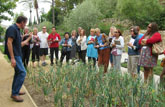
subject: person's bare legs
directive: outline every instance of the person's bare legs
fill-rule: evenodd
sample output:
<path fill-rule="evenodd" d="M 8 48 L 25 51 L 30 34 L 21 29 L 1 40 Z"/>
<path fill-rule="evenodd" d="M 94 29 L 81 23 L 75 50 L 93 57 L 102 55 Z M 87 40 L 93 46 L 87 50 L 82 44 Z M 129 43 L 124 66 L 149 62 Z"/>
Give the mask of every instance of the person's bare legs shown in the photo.
<path fill-rule="evenodd" d="M 148 67 L 144 67 L 144 82 L 147 82 L 149 76 L 150 70 Z"/>
<path fill-rule="evenodd" d="M 111 63 L 111 67 L 113 68 L 113 63 Z"/>
<path fill-rule="evenodd" d="M 152 81 L 153 79 L 153 68 L 150 68 L 149 76 L 149 80 Z"/>
<path fill-rule="evenodd" d="M 43 56 L 40 56 L 41 62 L 42 64 L 43 62 Z"/>
<path fill-rule="evenodd" d="M 43 62 L 45 62 L 46 58 L 45 54 L 44 56 L 43 54 Z"/>
<path fill-rule="evenodd" d="M 32 62 L 32 66 L 34 69 L 35 65 L 34 63 L 36 62 Z"/>
<path fill-rule="evenodd" d="M 163 67 L 163 70 L 160 76 L 161 80 L 165 74 L 165 67 Z"/>
<path fill-rule="evenodd" d="M 153 78 L 153 68 L 148 67 L 144 67 L 144 81 L 147 82 L 149 78 L 151 81 Z"/>

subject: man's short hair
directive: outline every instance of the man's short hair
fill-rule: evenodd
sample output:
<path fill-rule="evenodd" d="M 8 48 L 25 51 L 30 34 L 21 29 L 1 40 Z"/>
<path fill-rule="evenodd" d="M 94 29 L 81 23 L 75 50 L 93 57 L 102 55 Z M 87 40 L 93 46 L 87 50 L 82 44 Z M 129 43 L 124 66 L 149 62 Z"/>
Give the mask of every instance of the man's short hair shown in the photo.
<path fill-rule="evenodd" d="M 43 26 L 42 29 L 46 29 L 46 26 Z"/>
<path fill-rule="evenodd" d="M 16 23 L 19 23 L 20 24 L 21 22 L 25 22 L 23 23 L 27 22 L 27 17 L 23 16 L 18 16 L 17 21 L 16 19 Z"/>
<path fill-rule="evenodd" d="M 53 25 L 52 30 L 53 28 L 56 29 L 55 25 L 54 27 Z"/>

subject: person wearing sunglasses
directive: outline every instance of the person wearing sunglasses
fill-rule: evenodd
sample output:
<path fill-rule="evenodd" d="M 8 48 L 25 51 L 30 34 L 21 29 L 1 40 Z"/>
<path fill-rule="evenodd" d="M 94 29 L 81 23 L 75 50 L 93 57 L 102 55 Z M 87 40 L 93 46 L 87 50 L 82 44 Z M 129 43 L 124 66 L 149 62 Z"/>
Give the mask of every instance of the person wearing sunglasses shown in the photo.
<path fill-rule="evenodd" d="M 139 44 L 142 46 L 141 51 L 139 62 L 139 65 L 143 67 L 144 67 L 144 80 L 146 83 L 149 77 L 151 77 L 152 79 L 153 75 L 153 67 L 157 66 L 157 63 L 158 55 L 152 54 L 152 46 L 154 43 L 161 42 L 162 40 L 161 35 L 158 31 L 158 25 L 155 23 L 150 23 L 147 28 L 147 31 L 144 35 L 139 41 Z"/>
<path fill-rule="evenodd" d="M 130 31 L 131 35 L 131 39 L 129 43 L 127 44 L 128 46 L 128 61 L 127 65 L 128 71 L 132 76 L 132 77 L 136 77 L 136 76 L 138 72 L 138 64 L 140 52 L 140 48 L 141 48 L 139 44 L 140 37 L 139 36 L 139 32 L 137 28 L 138 27 L 132 27 Z"/>
<path fill-rule="evenodd" d="M 42 31 L 37 34 L 39 36 L 40 42 L 40 58 L 42 62 L 42 66 L 46 66 L 47 65 L 46 61 L 46 57 L 48 54 L 48 44 L 47 39 L 49 35 L 46 31 L 47 31 L 46 26 L 43 26 L 42 29 Z"/>

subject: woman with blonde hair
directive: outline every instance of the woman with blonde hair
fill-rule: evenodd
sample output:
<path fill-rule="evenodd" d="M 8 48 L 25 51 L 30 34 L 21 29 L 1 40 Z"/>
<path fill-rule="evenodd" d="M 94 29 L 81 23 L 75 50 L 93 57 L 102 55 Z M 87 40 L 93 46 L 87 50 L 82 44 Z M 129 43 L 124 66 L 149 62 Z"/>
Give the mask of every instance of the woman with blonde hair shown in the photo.
<path fill-rule="evenodd" d="M 98 53 L 96 48 L 94 48 L 94 42 L 96 37 L 95 34 L 95 29 L 91 29 L 90 31 L 90 35 L 88 36 L 87 43 L 87 52 L 88 62 L 92 61 L 90 60 L 93 59 L 93 66 L 97 65 L 96 64 L 96 60 L 98 57 Z"/>
<path fill-rule="evenodd" d="M 33 30 L 32 43 L 33 43 L 32 54 L 32 64 L 33 68 L 34 66 L 35 61 L 37 61 L 39 66 L 39 56 L 40 44 L 40 40 L 38 34 L 37 36 L 38 32 L 38 30 L 39 29 L 35 28 Z"/>
<path fill-rule="evenodd" d="M 77 53 L 76 47 L 76 43 L 77 37 L 76 39 L 77 34 L 76 30 L 73 30 L 71 34 L 72 43 L 72 47 L 70 57 L 70 59 L 75 59 L 76 57 L 76 51 Z"/>
<path fill-rule="evenodd" d="M 111 26 L 110 28 L 109 37 L 113 37 L 114 36 L 114 32 L 116 29 L 116 27 L 115 26 Z"/>
<path fill-rule="evenodd" d="M 29 41 L 26 45 L 22 47 L 22 60 L 24 64 L 24 67 L 27 68 L 29 60 L 31 50 L 30 49 L 30 45 L 31 41 Z M 22 37 L 22 41 L 26 41 L 24 40 L 28 39 L 29 35 L 29 28 L 27 27 L 25 27 L 23 36 Z"/>
<path fill-rule="evenodd" d="M 111 45 L 112 40 L 114 37 L 115 33 L 114 32 L 116 31 L 116 27 L 115 26 L 111 26 L 110 28 L 109 37 L 109 41 Z M 113 68 L 113 58 L 111 52 L 112 48 L 110 46 L 110 58 L 111 68 Z"/>
<path fill-rule="evenodd" d="M 109 59 L 110 53 L 109 55 L 110 51 L 109 44 L 108 36 L 104 35 L 106 34 L 101 34 L 101 32 L 99 28 L 94 29 L 96 30 L 96 34 L 95 47 L 96 48 L 98 49 L 98 66 L 104 66 L 104 73 L 106 73 L 108 68 L 109 63 Z"/>

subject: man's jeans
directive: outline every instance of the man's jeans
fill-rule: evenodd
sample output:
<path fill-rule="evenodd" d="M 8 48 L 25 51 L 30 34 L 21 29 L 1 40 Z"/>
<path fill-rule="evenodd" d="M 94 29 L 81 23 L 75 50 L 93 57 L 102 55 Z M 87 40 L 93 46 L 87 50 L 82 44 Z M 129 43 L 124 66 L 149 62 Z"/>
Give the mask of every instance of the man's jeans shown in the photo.
<path fill-rule="evenodd" d="M 13 77 L 12 91 L 12 95 L 15 96 L 19 95 L 20 90 L 24 82 L 24 80 L 26 75 L 26 71 L 23 64 L 22 59 L 22 57 L 20 56 L 15 56 L 16 63 L 16 67 L 14 68 L 15 72 L 14 79 Z"/>

